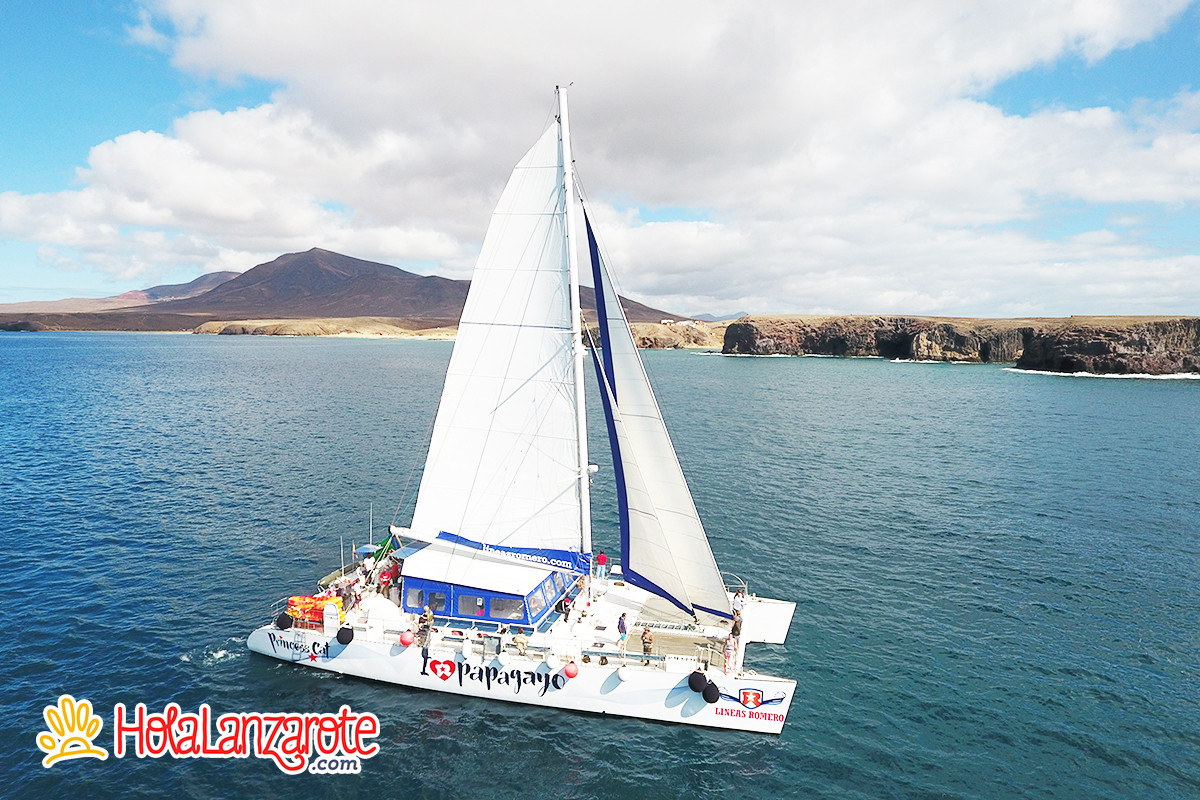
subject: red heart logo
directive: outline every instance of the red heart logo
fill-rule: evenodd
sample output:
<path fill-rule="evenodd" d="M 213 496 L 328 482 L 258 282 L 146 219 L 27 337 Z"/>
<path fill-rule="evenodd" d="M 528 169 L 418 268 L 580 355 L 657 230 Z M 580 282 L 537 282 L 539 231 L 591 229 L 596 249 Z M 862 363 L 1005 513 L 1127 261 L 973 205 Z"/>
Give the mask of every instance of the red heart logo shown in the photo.
<path fill-rule="evenodd" d="M 454 674 L 456 667 L 455 662 L 451 660 L 434 660 L 429 663 L 430 670 L 438 677 L 444 681 L 449 679 Z"/>

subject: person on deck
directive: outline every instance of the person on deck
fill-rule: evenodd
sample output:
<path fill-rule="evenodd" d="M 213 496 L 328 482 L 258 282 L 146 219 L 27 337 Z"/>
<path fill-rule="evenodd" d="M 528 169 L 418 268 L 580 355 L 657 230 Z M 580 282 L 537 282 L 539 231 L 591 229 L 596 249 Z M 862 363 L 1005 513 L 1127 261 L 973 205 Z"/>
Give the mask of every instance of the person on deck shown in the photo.
<path fill-rule="evenodd" d="M 620 636 L 619 641 L 619 645 L 622 651 L 624 651 L 628 632 L 626 620 L 627 615 L 626 613 L 622 613 L 618 620 L 617 626 Z"/>
<path fill-rule="evenodd" d="M 429 605 L 425 605 L 423 612 L 419 618 L 418 633 L 421 646 L 427 646 L 434 618 L 433 612 L 431 610 Z"/>
<path fill-rule="evenodd" d="M 653 635 L 648 625 L 646 625 L 641 636 L 644 657 L 643 664 L 648 666 L 653 647 Z"/>
<path fill-rule="evenodd" d="M 607 574 L 607 557 L 601 549 L 598 554 L 596 560 L 597 567 L 596 574 L 597 578 L 602 580 L 606 578 Z"/>
<path fill-rule="evenodd" d="M 518 626 L 516 634 L 513 637 L 512 641 L 517 650 L 519 655 L 525 656 L 528 644 L 528 640 L 522 628 Z"/>

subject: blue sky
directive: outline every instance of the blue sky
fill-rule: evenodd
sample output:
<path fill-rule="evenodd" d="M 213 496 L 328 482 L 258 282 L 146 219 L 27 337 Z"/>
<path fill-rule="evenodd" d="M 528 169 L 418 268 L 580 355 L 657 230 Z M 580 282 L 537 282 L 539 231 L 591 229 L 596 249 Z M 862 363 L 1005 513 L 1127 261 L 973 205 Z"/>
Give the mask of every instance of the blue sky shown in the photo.
<path fill-rule="evenodd" d="M 245 269 L 281 254 L 315 246 L 451 277 L 467 277 L 500 185 L 544 119 L 555 83 L 571 80 L 577 154 L 593 211 L 626 292 L 680 313 L 916 313 L 981 316 L 1200 312 L 1200 5 L 1179 0 L 978 3 L 968 15 L 930 0 L 861 2 L 814 10 L 779 1 L 734 8 L 715 3 L 609 4 L 602 10 L 565 9 L 561 19 L 534 23 L 539 4 L 474 5 L 468 17 L 432 7 L 354 0 L 336 6 L 316 2 L 185 0 L 107 3 L 74 1 L 52 7 L 28 3 L 7 11 L 0 35 L 0 303 L 115 294 L 221 269 Z M 504 40 L 493 35 L 515 15 L 531 21 Z"/>
<path fill-rule="evenodd" d="M 1168 101 L 1181 90 L 1200 90 L 1200 7 L 1194 4 L 1182 12 L 1163 33 L 1149 40 L 1110 53 L 1093 64 L 1080 54 L 1064 55 L 1050 63 L 1033 67 L 998 84 L 981 96 L 1010 114 L 1027 114 L 1048 108 L 1062 107 L 1075 110 L 1103 105 L 1126 112 L 1134 103 Z"/>
<path fill-rule="evenodd" d="M 81 0 L 65 0 L 56 4 L 18 3 L 6 9 L 0 35 L 0 117 L 0 136 L 6 156 L 0 166 L 0 188 L 25 192 L 56 191 L 74 180 L 76 168 L 85 164 L 92 145 L 134 130 L 166 130 L 178 116 L 195 109 L 214 108 L 224 110 L 267 102 L 272 86 L 246 77 L 231 84 L 188 74 L 172 67 L 168 53 L 134 42 L 128 29 L 139 21 L 132 4 Z"/>

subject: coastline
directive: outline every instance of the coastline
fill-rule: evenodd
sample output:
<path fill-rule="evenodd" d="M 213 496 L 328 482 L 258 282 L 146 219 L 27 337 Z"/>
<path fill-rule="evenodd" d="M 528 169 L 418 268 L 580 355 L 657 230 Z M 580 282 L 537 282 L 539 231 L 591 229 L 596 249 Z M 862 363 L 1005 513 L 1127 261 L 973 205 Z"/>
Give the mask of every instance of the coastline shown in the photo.
<path fill-rule="evenodd" d="M 345 318 L 271 319 L 214 320 L 205 322 L 193 329 L 192 333 L 212 335 L 332 336 L 354 338 L 379 338 L 451 341 L 456 338 L 457 326 L 445 326 L 422 328 L 399 324 L 402 320 L 374 317 L 349 317 Z M 668 323 L 632 323 L 630 327 L 639 349 L 721 349 L 729 322 L 680 321 Z"/>
<path fill-rule="evenodd" d="M 850 358 L 881 358 L 924 363 L 1009 364 L 1020 370 L 1048 373 L 1144 376 L 1200 374 L 1200 316 L 1077 316 L 1058 318 L 981 318 L 861 315 L 750 315 L 733 321 L 711 322 L 684 319 L 631 323 L 630 328 L 639 349 L 679 349 L 713 351 L 726 355 L 760 357 L 815 356 Z M 25 316 L 14 319 L 0 316 L 0 331 L 109 331 L 193 333 L 215 335 L 326 336 L 334 337 L 454 341 L 458 329 L 453 320 L 367 316 L 354 317 L 213 319 L 211 315 L 143 315 L 92 314 Z"/>
<path fill-rule="evenodd" d="M 215 320 L 202 323 L 190 332 L 197 334 L 216 335 L 326 336 L 353 338 L 382 338 L 399 339 L 454 340 L 457 330 L 457 326 L 443 326 L 424 328 L 409 327 L 399 324 L 402 320 L 376 317 L 350 317 L 346 318 L 270 319 Z"/>

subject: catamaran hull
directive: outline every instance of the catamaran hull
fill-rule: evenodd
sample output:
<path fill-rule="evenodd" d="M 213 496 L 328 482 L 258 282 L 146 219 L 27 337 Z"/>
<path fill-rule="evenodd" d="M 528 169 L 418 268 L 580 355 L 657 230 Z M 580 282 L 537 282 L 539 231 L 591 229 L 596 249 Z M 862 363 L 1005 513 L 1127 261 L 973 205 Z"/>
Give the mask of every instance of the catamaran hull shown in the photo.
<path fill-rule="evenodd" d="M 716 702 L 707 702 L 701 693 L 689 687 L 690 670 L 670 672 L 660 667 L 642 667 L 632 656 L 628 665 L 576 663 L 577 676 L 569 678 L 563 665 L 555 668 L 543 660 L 510 655 L 504 659 L 474 654 L 465 658 L 458 649 L 436 646 L 429 648 L 356 640 L 344 645 L 320 632 L 306 629 L 280 630 L 271 624 L 253 631 L 246 642 L 251 651 L 295 664 L 415 688 L 567 710 L 624 716 L 673 723 L 774 734 L 781 733 L 795 689 L 795 681 L 771 676 L 750 675 L 728 676 L 711 669 L 705 674 L 719 692 Z"/>

